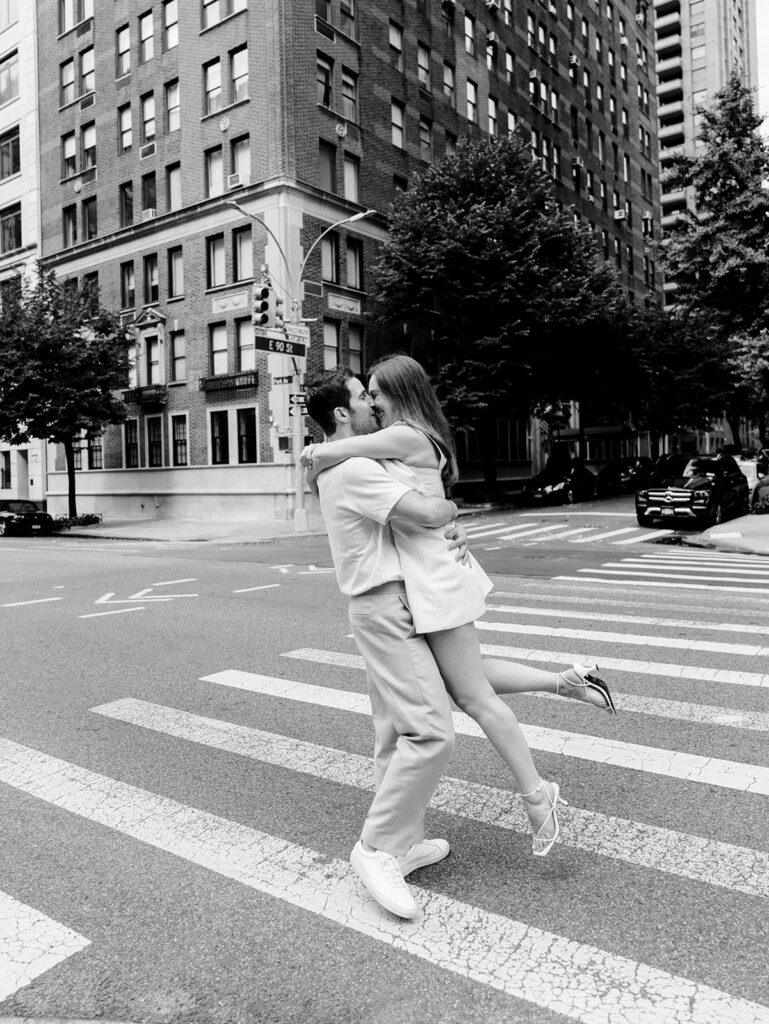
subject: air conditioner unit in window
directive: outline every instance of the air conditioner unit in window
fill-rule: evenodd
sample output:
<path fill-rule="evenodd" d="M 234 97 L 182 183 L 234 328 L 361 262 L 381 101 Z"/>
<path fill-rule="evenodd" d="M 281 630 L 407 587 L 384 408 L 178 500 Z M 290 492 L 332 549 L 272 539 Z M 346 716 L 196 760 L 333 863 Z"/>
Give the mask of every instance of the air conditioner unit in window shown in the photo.
<path fill-rule="evenodd" d="M 627 48 L 628 44 L 628 40 L 627 36 L 621 36 L 620 39 L 620 44 L 623 48 Z"/>
<path fill-rule="evenodd" d="M 243 176 L 239 173 L 233 173 L 227 177 L 227 187 L 231 189 L 239 187 L 247 182 L 243 181 Z"/>
<path fill-rule="evenodd" d="M 500 6 L 500 0 L 486 0 L 486 5 L 487 9 L 492 10 L 498 10 Z"/>
<path fill-rule="evenodd" d="M 489 31 L 487 35 L 487 43 L 494 45 L 498 44 L 499 40 L 499 37 L 497 33 L 493 31 Z"/>
<path fill-rule="evenodd" d="M 578 168 L 585 168 L 584 160 L 580 157 L 575 157 L 573 160 L 573 167 Z"/>
<path fill-rule="evenodd" d="M 613 216 L 615 221 L 625 220 L 627 215 L 625 209 L 619 209 L 614 211 Z"/>
<path fill-rule="evenodd" d="M 635 15 L 636 23 L 641 26 L 645 26 L 646 18 L 643 13 L 639 13 Z"/>
<path fill-rule="evenodd" d="M 570 54 L 569 59 L 569 65 L 575 67 L 579 67 L 581 62 L 579 57 L 575 54 Z"/>
<path fill-rule="evenodd" d="M 538 77 L 538 73 L 535 69 L 531 69 L 529 72 L 529 79 L 532 80 L 536 80 Z"/>
<path fill-rule="evenodd" d="M 155 141 L 148 143 L 140 148 L 140 159 L 144 159 L 151 156 L 155 154 L 156 146 Z"/>
<path fill-rule="evenodd" d="M 653 217 L 652 212 L 650 211 L 645 211 L 642 215 L 642 220 L 647 221 L 652 221 Z"/>
<path fill-rule="evenodd" d="M 148 221 L 156 218 L 157 212 L 155 208 L 148 208 L 142 212 L 142 221 Z"/>

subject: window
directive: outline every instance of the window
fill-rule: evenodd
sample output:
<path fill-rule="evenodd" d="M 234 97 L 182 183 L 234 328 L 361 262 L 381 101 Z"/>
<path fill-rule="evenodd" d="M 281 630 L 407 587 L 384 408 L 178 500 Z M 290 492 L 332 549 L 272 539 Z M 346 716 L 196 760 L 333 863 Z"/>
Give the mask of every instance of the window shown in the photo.
<path fill-rule="evenodd" d="M 225 284 L 226 279 L 224 235 L 211 236 L 206 240 L 207 262 L 207 288 L 214 288 Z"/>
<path fill-rule="evenodd" d="M 419 85 L 429 92 L 431 87 L 430 76 L 430 52 L 429 48 L 420 43 L 417 49 L 417 65 Z"/>
<path fill-rule="evenodd" d="M 96 165 L 96 125 L 92 123 L 81 128 L 81 140 L 82 166 L 83 170 L 91 168 Z"/>
<path fill-rule="evenodd" d="M 699 45 L 691 48 L 691 57 L 692 61 L 704 60 L 706 56 L 706 45 Z"/>
<path fill-rule="evenodd" d="M 358 102 L 357 96 L 358 92 L 357 79 L 357 75 L 343 67 L 342 72 L 342 115 L 347 119 L 354 122 L 357 121 L 358 116 L 357 112 Z"/>
<path fill-rule="evenodd" d="M 154 171 L 142 176 L 142 211 L 157 210 L 157 198 L 156 175 Z"/>
<path fill-rule="evenodd" d="M 178 0 L 167 0 L 164 4 L 164 46 L 165 50 L 170 50 L 178 45 L 179 37 L 179 25 Z"/>
<path fill-rule="evenodd" d="M 350 323 L 348 327 L 348 364 L 353 373 L 360 374 L 363 368 L 363 327 L 358 324 L 354 324 Z"/>
<path fill-rule="evenodd" d="M 75 66 L 73 58 L 60 65 L 60 102 L 62 106 L 75 101 Z M 14 73 L 16 77 L 15 89 L 12 89 L 12 83 L 10 77 L 11 69 L 6 67 L 6 60 L 0 63 L 0 104 L 8 102 L 18 91 L 17 65 Z M 14 60 L 17 55 L 13 55 Z"/>
<path fill-rule="evenodd" d="M 506 50 L 505 59 L 505 73 L 508 84 L 513 85 L 515 84 L 515 60 L 514 55 L 510 50 Z"/>
<path fill-rule="evenodd" d="M 172 415 L 171 420 L 172 452 L 172 462 L 174 466 L 186 466 L 188 463 L 187 446 L 187 419 L 185 415 Z"/>
<path fill-rule="evenodd" d="M 77 171 L 77 151 L 75 133 L 71 132 L 62 137 L 61 143 L 62 155 L 62 177 L 65 178 L 75 174 Z M 17 132 L 17 149 L 18 147 L 18 130 Z M 2 178 L 8 175 L 2 174 Z"/>
<path fill-rule="evenodd" d="M 222 104 L 221 91 L 221 64 L 219 60 L 215 60 L 204 67 L 204 93 L 205 97 L 204 114 L 210 114 L 220 109 Z"/>
<path fill-rule="evenodd" d="M 335 234 L 329 234 L 321 241 L 321 254 L 322 278 L 323 282 L 337 283 L 339 279 L 339 249 L 338 236 Z"/>
<path fill-rule="evenodd" d="M 0 5 L 0 32 L 10 25 L 18 21 L 18 0 L 1 0 Z"/>
<path fill-rule="evenodd" d="M 250 181 L 250 143 L 248 135 L 232 141 L 231 146 L 231 163 L 232 173 L 239 175 L 241 184 L 248 184 Z"/>
<path fill-rule="evenodd" d="M 257 448 L 256 417 L 255 409 L 237 409 L 238 457 L 238 463 L 244 464 L 257 462 Z"/>
<path fill-rule="evenodd" d="M 464 39 L 465 51 L 472 56 L 476 56 L 475 20 L 470 14 L 465 14 L 464 19 Z"/>
<path fill-rule="evenodd" d="M 225 410 L 210 413 L 211 433 L 211 451 L 212 465 L 225 465 L 229 463 L 228 414 Z"/>
<path fill-rule="evenodd" d="M 19 127 L 17 126 L 0 137 L 0 179 L 4 179 L 20 172 L 20 162 Z"/>
<path fill-rule="evenodd" d="M 441 10 L 442 30 L 444 35 L 449 39 L 453 39 L 454 35 L 454 4 L 441 4 Z"/>
<path fill-rule="evenodd" d="M 88 469 L 103 469 L 103 459 L 102 436 L 92 437 L 88 436 Z"/>
<path fill-rule="evenodd" d="M 349 288 L 363 289 L 363 246 L 362 241 L 358 239 L 348 238 L 347 242 L 346 261 L 346 283 Z"/>
<path fill-rule="evenodd" d="M 124 426 L 124 460 L 126 468 L 138 468 L 139 464 L 138 427 L 138 421 L 134 419 L 132 420 L 126 420 Z"/>
<path fill-rule="evenodd" d="M 93 197 L 83 201 L 82 206 L 82 232 L 84 240 L 89 240 L 95 238 L 98 230 L 97 217 L 97 199 Z"/>
<path fill-rule="evenodd" d="M 236 321 L 237 359 L 237 365 L 238 371 L 245 371 L 254 370 L 256 365 L 253 324 L 250 318 Z"/>
<path fill-rule="evenodd" d="M 95 87 L 95 74 L 94 51 L 94 47 L 89 47 L 80 54 L 80 92 L 82 94 L 94 91 Z"/>
<path fill-rule="evenodd" d="M 120 269 L 121 297 L 121 308 L 126 309 L 135 307 L 135 286 L 134 265 L 133 261 L 128 261 L 121 264 Z"/>
<path fill-rule="evenodd" d="M 344 159 L 344 194 L 345 198 L 355 203 L 359 202 L 359 191 L 360 163 L 358 158 L 349 154 L 345 154 Z"/>
<path fill-rule="evenodd" d="M 186 380 L 187 376 L 186 361 L 186 339 L 184 330 L 180 330 L 171 332 L 170 339 L 171 363 L 171 379 L 175 382 Z"/>
<path fill-rule="evenodd" d="M 467 91 L 466 95 L 467 105 L 467 119 L 474 123 L 477 123 L 477 84 L 468 78 L 467 83 Z"/>
<path fill-rule="evenodd" d="M 184 282 L 183 253 L 182 246 L 169 248 L 167 256 L 168 264 L 168 294 L 169 298 L 184 295 Z"/>
<path fill-rule="evenodd" d="M 154 57 L 154 35 L 153 12 L 151 11 L 139 17 L 139 63 L 145 63 Z"/>
<path fill-rule="evenodd" d="M 63 209 L 62 213 L 63 243 L 64 247 L 69 247 L 77 244 L 78 237 L 77 228 L 77 209 L 74 204 Z"/>
<path fill-rule="evenodd" d="M 342 32 L 349 36 L 354 37 L 355 31 L 354 16 L 355 18 L 354 6 L 355 0 L 340 0 L 340 27 Z"/>
<path fill-rule="evenodd" d="M 339 322 L 331 320 L 324 320 L 323 326 L 324 334 L 324 369 L 330 369 L 336 367 L 339 363 Z"/>
<path fill-rule="evenodd" d="M 450 64 L 444 63 L 443 70 L 443 89 L 444 95 L 447 99 L 449 104 L 452 109 L 456 107 L 455 78 L 455 73 L 454 68 Z"/>
<path fill-rule="evenodd" d="M 331 107 L 333 103 L 333 62 L 329 59 L 319 53 L 317 56 L 317 75 L 316 100 L 318 104 L 328 107 Z"/>
<path fill-rule="evenodd" d="M 404 69 L 403 52 L 403 31 L 400 25 L 390 20 L 389 28 L 390 65 L 401 73 Z"/>
<path fill-rule="evenodd" d="M 253 276 L 253 266 L 252 235 L 250 226 L 233 231 L 233 250 L 234 280 L 239 281 L 251 280 Z"/>
<path fill-rule="evenodd" d="M 157 384 L 161 382 L 160 348 L 159 339 L 157 335 L 147 336 L 145 340 L 146 366 L 146 380 L 148 384 Z"/>
<path fill-rule="evenodd" d="M 223 158 L 222 147 L 218 146 L 206 152 L 205 157 L 205 169 L 206 193 L 209 197 L 221 194 L 224 190 L 223 163 Z"/>
<path fill-rule="evenodd" d="M 152 254 L 144 258 L 144 297 L 145 305 L 159 301 L 158 259 L 156 254 Z"/>
<path fill-rule="evenodd" d="M 495 72 L 496 58 L 496 45 L 493 41 L 489 40 L 486 47 L 486 60 L 487 70 Z"/>
<path fill-rule="evenodd" d="M 178 79 L 166 84 L 165 89 L 166 132 L 169 133 L 179 130 L 180 126 L 180 92 Z"/>
<path fill-rule="evenodd" d="M 204 29 L 214 25 L 224 18 L 245 9 L 247 5 L 247 0 L 203 0 L 203 13 L 202 26 Z"/>
<path fill-rule="evenodd" d="M 498 110 L 496 98 L 489 97 L 488 104 L 488 131 L 491 136 L 497 136 L 497 128 Z"/>
<path fill-rule="evenodd" d="M 209 338 L 210 370 L 213 375 L 222 375 L 228 373 L 227 333 L 225 324 L 214 324 L 209 326 Z"/>
<path fill-rule="evenodd" d="M 118 121 L 119 151 L 125 152 L 131 149 L 132 143 L 132 117 L 130 104 L 126 104 L 118 109 Z"/>
<path fill-rule="evenodd" d="M 320 174 L 319 181 L 321 189 L 330 192 L 336 192 L 336 147 L 321 140 L 319 144 Z"/>
<path fill-rule="evenodd" d="M 419 124 L 420 158 L 426 162 L 431 162 L 433 153 L 432 128 L 432 123 L 428 118 L 420 117 Z"/>
<path fill-rule="evenodd" d="M 149 467 L 157 468 L 163 466 L 162 435 L 162 418 L 159 416 L 147 417 L 145 421 L 147 434 L 147 463 Z"/>
<path fill-rule="evenodd" d="M 180 209 L 182 205 L 181 182 L 181 172 L 180 165 L 177 163 L 166 167 L 166 207 L 169 211 Z"/>
<path fill-rule="evenodd" d="M 625 138 L 629 138 L 629 113 L 627 109 L 623 107 L 621 113 L 621 120 L 623 135 Z"/>
<path fill-rule="evenodd" d="M 242 47 L 230 54 L 230 102 L 235 103 L 248 98 L 248 47 Z"/>
<path fill-rule="evenodd" d="M 130 35 L 130 29 L 127 24 L 118 29 L 116 33 L 116 69 L 117 77 L 121 77 L 129 72 L 131 67 Z"/>
<path fill-rule="evenodd" d="M 142 141 L 145 143 L 154 139 L 156 134 L 155 104 L 154 93 L 148 93 L 141 97 L 142 129 Z"/>
<path fill-rule="evenodd" d="M 133 224 L 133 183 L 130 181 L 119 185 L 119 220 L 121 228 Z"/>
<path fill-rule="evenodd" d="M 404 133 L 405 111 L 404 105 L 395 100 L 391 100 L 391 134 L 392 144 L 400 148 L 404 148 Z"/>

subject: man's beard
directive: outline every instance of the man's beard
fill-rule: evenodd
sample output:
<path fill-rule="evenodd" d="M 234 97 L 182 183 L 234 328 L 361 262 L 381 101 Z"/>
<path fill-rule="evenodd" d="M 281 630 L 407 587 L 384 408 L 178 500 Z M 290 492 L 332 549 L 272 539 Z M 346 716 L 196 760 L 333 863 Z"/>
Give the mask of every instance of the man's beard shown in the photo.
<path fill-rule="evenodd" d="M 356 416 L 352 417 L 350 422 L 353 434 L 357 436 L 362 436 L 371 433 L 377 432 L 382 427 L 377 416 L 373 415 L 365 420 Z"/>

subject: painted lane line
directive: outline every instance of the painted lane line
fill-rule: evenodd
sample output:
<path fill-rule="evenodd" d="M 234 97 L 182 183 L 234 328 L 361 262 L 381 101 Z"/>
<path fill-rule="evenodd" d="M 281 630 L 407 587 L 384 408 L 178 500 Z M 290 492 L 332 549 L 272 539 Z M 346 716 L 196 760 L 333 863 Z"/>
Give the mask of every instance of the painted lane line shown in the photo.
<path fill-rule="evenodd" d="M 618 529 L 600 533 L 593 536 L 576 541 L 573 543 L 590 543 L 595 541 L 630 533 L 638 533 L 637 527 L 626 527 Z"/>
<path fill-rule="evenodd" d="M 528 542 L 529 546 L 540 543 L 545 543 L 551 540 L 559 540 L 571 536 L 584 533 L 596 529 L 595 527 L 582 527 L 584 528 L 569 529 L 563 532 L 555 533 L 551 533 L 537 538 Z"/>
<path fill-rule="evenodd" d="M 518 528 L 516 533 L 509 532 L 501 535 L 497 538 L 501 540 L 510 539 L 517 540 L 526 536 L 532 536 L 536 534 L 549 533 L 560 529 L 567 524 L 553 524 L 538 527 Z"/>
<path fill-rule="evenodd" d="M 648 532 L 638 537 L 615 541 L 612 543 L 618 545 L 626 545 L 634 543 L 640 540 L 646 542 L 650 541 L 657 538 L 670 535 L 675 531 L 668 529 L 663 529 L 655 531 Z"/>
<path fill-rule="evenodd" d="M 87 619 L 95 617 L 101 617 L 126 613 L 143 610 L 146 610 L 146 607 L 136 605 L 128 608 L 116 609 L 104 612 L 86 614 L 77 616 L 82 619 Z"/>
<path fill-rule="evenodd" d="M 581 569 L 577 572 L 590 572 L 611 575 L 622 575 L 686 581 L 703 581 L 721 583 L 733 583 L 737 582 L 754 583 L 769 583 L 769 577 L 756 578 L 743 576 L 731 576 L 695 575 L 688 573 L 679 573 L 667 571 L 656 571 L 639 570 L 631 568 L 606 568 L 602 566 L 594 569 Z M 618 565 L 622 563 L 607 563 L 607 565 L 613 564 Z"/>
<path fill-rule="evenodd" d="M 559 815 L 562 825 L 562 844 L 638 866 L 769 899 L 769 852 L 753 850 L 570 806 Z M 94 713 L 159 733 L 343 785 L 374 792 L 374 761 L 367 757 L 289 737 L 242 726 L 135 699 L 127 698 L 89 709 Z M 433 809 L 529 836 L 531 827 L 524 809 L 511 791 L 443 776 L 431 803 Z"/>
<path fill-rule="evenodd" d="M 498 540 L 501 535 L 525 530 L 529 530 L 532 524 L 528 522 L 524 522 L 512 525 L 508 524 L 493 532 L 497 537 Z"/>
<path fill-rule="evenodd" d="M 486 547 L 482 549 L 485 551 L 492 551 L 503 550 L 502 546 L 498 545 L 499 546 Z"/>
<path fill-rule="evenodd" d="M 0 891 L 0 1001 L 7 999 L 21 988 L 28 985 L 37 977 L 90 945 L 90 940 Z"/>
<path fill-rule="evenodd" d="M 468 536 L 472 536 L 478 533 L 497 528 L 505 528 L 507 524 L 502 521 L 496 521 L 488 523 L 480 522 L 469 525 L 466 527 Z"/>
<path fill-rule="evenodd" d="M 430 890 L 414 887 L 423 914 L 411 923 L 394 918 L 368 897 L 346 862 L 107 777 L 7 741 L 0 741 L 0 779 L 18 790 L 294 906 L 317 915 L 440 968 L 584 1024 L 641 1024 L 655 1019 L 679 1024 L 713 1024 L 718 1021 L 740 1024 L 769 1024 L 769 1009 L 656 968 L 490 912 Z"/>
<path fill-rule="evenodd" d="M 485 631 L 581 640 L 591 643 L 609 643 L 635 646 L 656 647 L 727 654 L 744 657 L 763 656 L 769 655 L 769 648 L 751 644 L 733 644 L 690 638 L 676 638 L 592 630 L 584 630 L 534 625 L 527 623 L 520 624 L 480 620 L 475 623 L 478 630 Z"/>
<path fill-rule="evenodd" d="M 269 584 L 255 587 L 239 589 L 232 592 L 235 593 L 245 593 L 269 589 L 278 588 L 282 585 L 278 584 Z"/>
<path fill-rule="evenodd" d="M 698 782 L 746 792 L 769 795 L 769 767 L 708 757 L 531 725 L 518 722 L 531 748 L 565 756 L 693 782 Z M 204 681 L 270 696 L 362 714 L 371 715 L 367 695 L 234 670 L 226 670 L 200 678 Z M 476 723 L 461 712 L 453 712 L 456 733 L 485 739 L 484 733 Z M 364 668 L 362 659 L 356 657 L 360 670 Z"/>
<path fill-rule="evenodd" d="M 647 662 L 609 657 L 600 657 L 600 669 L 613 670 L 645 675 L 651 675 L 696 681 L 769 688 L 769 675 L 759 673 L 681 665 L 669 663 Z M 487 656 L 517 661 L 532 661 L 538 663 L 571 665 L 575 661 L 582 661 L 586 657 L 584 653 L 567 653 L 497 645 L 481 644 L 481 653 Z M 356 655 L 339 654 L 313 649 L 301 649 L 297 651 L 286 652 L 284 656 L 355 668 L 362 667 L 362 660 Z M 325 661 L 326 655 L 344 660 L 338 661 Z"/>
<path fill-rule="evenodd" d="M 755 557 L 744 555 L 721 555 L 717 558 L 711 555 L 695 553 L 691 548 L 692 553 L 686 555 L 683 548 L 679 553 L 667 552 L 644 553 L 639 556 L 645 561 L 652 559 L 656 561 L 682 561 L 687 564 L 726 565 L 743 565 L 749 567 L 761 567 L 766 568 L 768 563 L 766 556 Z"/>
<path fill-rule="evenodd" d="M 636 518 L 634 513 L 605 512 L 599 511 L 587 511 L 569 510 L 571 511 L 551 512 L 522 512 L 520 516 L 533 517 L 552 517 L 563 516 L 567 517 L 578 516 L 605 517 L 614 518 Z"/>
<path fill-rule="evenodd" d="M 657 568 L 666 570 L 670 568 L 693 573 L 739 573 L 744 577 L 765 576 L 769 571 L 769 562 L 762 568 L 743 567 L 739 565 L 716 565 L 693 562 L 686 560 L 675 562 L 665 560 L 628 558 L 618 562 L 608 562 L 603 564 L 608 567 Z"/>
<path fill-rule="evenodd" d="M 162 586 L 178 584 L 189 582 L 193 582 L 197 581 L 197 578 L 185 578 L 176 580 L 159 582 L 151 584 L 153 587 L 158 586 Z"/>
<path fill-rule="evenodd" d="M 60 597 L 51 597 L 44 599 L 38 599 L 19 602 L 8 603 L 0 605 L 0 607 L 6 608 L 26 606 L 30 605 L 53 602 L 64 600 Z"/>
<path fill-rule="evenodd" d="M 684 619 L 672 619 L 649 616 L 626 615 L 576 611 L 572 609 L 534 608 L 529 606 L 487 605 L 487 612 L 504 613 L 539 616 L 551 618 L 559 617 L 597 622 L 625 623 L 635 625 L 646 625 L 686 629 L 694 629 L 711 632 L 733 632 L 754 635 L 769 635 L 769 626 L 734 623 L 700 621 Z M 502 593 L 491 596 L 502 596 Z"/>
<path fill-rule="evenodd" d="M 743 595 L 754 594 L 765 595 L 769 594 L 769 589 L 765 588 L 723 586 L 704 583 L 665 582 L 660 580 L 610 579 L 583 576 L 579 577 L 561 575 L 552 578 L 556 581 L 565 581 L 581 583 L 593 583 L 605 586 L 625 586 L 648 587 L 706 591 L 710 593 L 715 592 L 725 592 Z M 581 572 L 587 572 L 591 570 L 577 570 Z"/>

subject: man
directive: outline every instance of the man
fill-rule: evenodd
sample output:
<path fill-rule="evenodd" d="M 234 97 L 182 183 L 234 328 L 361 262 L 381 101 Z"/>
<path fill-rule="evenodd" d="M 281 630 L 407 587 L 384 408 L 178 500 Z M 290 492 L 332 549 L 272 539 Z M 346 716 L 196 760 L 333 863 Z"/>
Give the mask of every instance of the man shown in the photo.
<path fill-rule="evenodd" d="M 456 505 L 446 499 L 418 494 L 372 459 L 352 458 L 326 470 L 318 478 L 319 496 L 341 592 L 350 598 L 349 615 L 354 638 L 365 662 L 375 731 L 375 795 L 350 859 L 353 867 L 373 897 L 385 908 L 404 919 L 416 916 L 419 908 L 404 880 L 405 874 L 448 855 L 448 843 L 443 839 L 424 840 L 424 813 L 454 747 L 453 719 L 445 686 L 424 637 L 415 635 L 399 560 L 388 523 L 398 517 L 430 528 L 450 524 L 456 515 Z M 307 411 L 331 441 L 378 430 L 373 403 L 361 382 L 345 367 L 321 372 L 307 384 Z M 463 535 L 455 527 L 447 531 L 447 539 Z"/>

